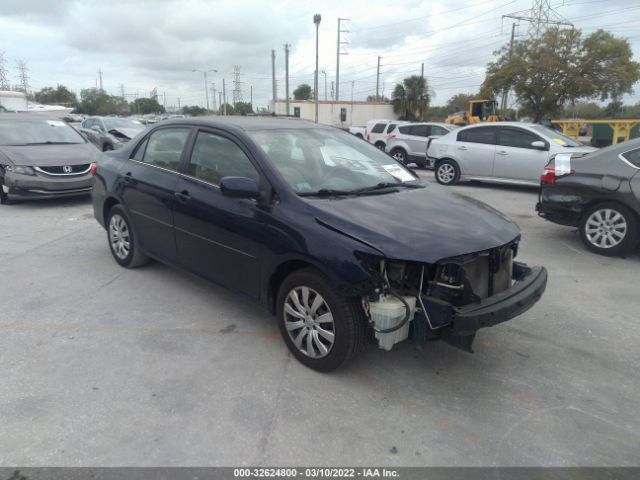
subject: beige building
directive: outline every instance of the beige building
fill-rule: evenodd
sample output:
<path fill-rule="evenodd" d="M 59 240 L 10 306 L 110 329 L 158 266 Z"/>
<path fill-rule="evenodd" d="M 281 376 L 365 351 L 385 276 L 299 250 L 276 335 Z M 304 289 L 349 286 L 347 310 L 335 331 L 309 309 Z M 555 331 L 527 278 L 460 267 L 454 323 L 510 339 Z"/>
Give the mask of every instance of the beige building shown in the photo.
<path fill-rule="evenodd" d="M 397 119 L 397 115 L 394 113 L 392 104 L 380 102 L 346 101 L 318 101 L 318 122 L 324 124 L 346 128 L 350 126 L 364 126 L 368 120 L 377 119 Z M 289 115 L 313 121 L 315 118 L 315 102 L 312 100 L 289 100 Z M 285 100 L 278 100 L 275 105 L 275 112 L 279 115 L 286 115 L 286 104 Z"/>

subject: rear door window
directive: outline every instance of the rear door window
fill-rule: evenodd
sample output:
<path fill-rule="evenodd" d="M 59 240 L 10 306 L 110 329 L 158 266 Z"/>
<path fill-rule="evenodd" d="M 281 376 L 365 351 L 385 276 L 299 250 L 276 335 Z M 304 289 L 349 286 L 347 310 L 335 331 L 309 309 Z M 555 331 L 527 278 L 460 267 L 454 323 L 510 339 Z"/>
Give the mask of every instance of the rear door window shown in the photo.
<path fill-rule="evenodd" d="M 415 125 L 411 127 L 411 135 L 423 137 L 427 137 L 429 134 L 429 127 L 426 125 Z"/>
<path fill-rule="evenodd" d="M 384 123 L 378 123 L 372 128 L 371 133 L 383 133 L 386 126 L 386 124 Z"/>
<path fill-rule="evenodd" d="M 465 130 L 459 132 L 457 136 L 458 141 L 475 143 L 490 144 L 495 144 L 495 139 L 496 127 L 479 127 L 477 128 L 472 128 Z"/>
<path fill-rule="evenodd" d="M 530 145 L 536 141 L 543 141 L 537 135 L 523 130 L 512 128 L 501 128 L 498 137 L 498 145 L 519 148 L 535 149 Z"/>
<path fill-rule="evenodd" d="M 411 126 L 401 126 L 399 127 L 398 128 L 399 132 L 403 134 L 410 134 L 411 128 Z"/>
<path fill-rule="evenodd" d="M 147 164 L 166 169 L 177 171 L 179 167 L 183 150 L 190 132 L 190 128 L 163 128 L 152 133 L 149 137 L 143 157 L 141 161 Z"/>
<path fill-rule="evenodd" d="M 640 168 L 640 149 L 636 149 L 628 152 L 626 152 L 621 156 L 625 159 L 630 163 L 635 166 L 635 167 Z"/>

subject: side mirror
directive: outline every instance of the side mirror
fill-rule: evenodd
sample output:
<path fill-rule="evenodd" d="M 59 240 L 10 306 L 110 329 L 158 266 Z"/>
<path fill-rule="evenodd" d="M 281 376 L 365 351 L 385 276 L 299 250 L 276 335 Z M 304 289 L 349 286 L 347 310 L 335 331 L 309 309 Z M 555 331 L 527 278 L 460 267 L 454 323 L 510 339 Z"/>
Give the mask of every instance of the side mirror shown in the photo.
<path fill-rule="evenodd" d="M 531 147 L 535 149 L 542 150 L 548 150 L 547 145 L 542 141 L 535 141 L 531 143 Z"/>
<path fill-rule="evenodd" d="M 245 177 L 234 177 L 231 176 L 222 178 L 220 185 L 221 192 L 226 196 L 236 198 L 258 199 L 260 195 L 260 192 L 258 184 L 255 180 Z"/>

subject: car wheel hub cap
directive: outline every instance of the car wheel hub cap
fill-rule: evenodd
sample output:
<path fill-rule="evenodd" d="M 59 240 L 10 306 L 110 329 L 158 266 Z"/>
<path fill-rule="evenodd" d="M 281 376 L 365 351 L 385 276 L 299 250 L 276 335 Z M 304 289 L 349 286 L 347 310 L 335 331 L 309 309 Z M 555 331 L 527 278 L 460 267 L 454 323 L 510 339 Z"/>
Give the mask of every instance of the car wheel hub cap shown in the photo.
<path fill-rule="evenodd" d="M 130 248 L 130 234 L 128 226 L 126 222 L 122 216 L 116 214 L 111 217 L 109 224 L 109 235 L 111 248 L 117 257 L 122 260 L 126 259 L 129 254 Z"/>
<path fill-rule="evenodd" d="M 599 248 L 611 248 L 620 244 L 625 238 L 627 231 L 627 223 L 622 214 L 615 210 L 611 209 L 601 209 L 593 212 L 586 221 L 585 232 L 587 238 L 590 243 Z"/>
<path fill-rule="evenodd" d="M 288 334 L 297 349 L 305 355 L 311 358 L 322 358 L 329 354 L 334 344 L 335 334 L 333 317 L 328 305 L 322 296 L 310 287 L 302 286 L 291 290 L 285 299 L 284 310 L 284 324 Z"/>
<path fill-rule="evenodd" d="M 438 177 L 443 183 L 447 183 L 451 182 L 454 177 L 455 173 L 454 167 L 449 164 L 445 164 L 440 166 L 438 170 Z"/>

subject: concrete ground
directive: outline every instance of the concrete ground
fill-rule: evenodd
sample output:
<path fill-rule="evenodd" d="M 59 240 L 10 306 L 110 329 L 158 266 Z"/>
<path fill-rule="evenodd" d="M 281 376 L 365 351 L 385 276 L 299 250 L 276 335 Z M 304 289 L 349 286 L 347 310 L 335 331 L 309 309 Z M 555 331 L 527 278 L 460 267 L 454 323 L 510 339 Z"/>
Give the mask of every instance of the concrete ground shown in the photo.
<path fill-rule="evenodd" d="M 535 215 L 536 190 L 469 184 L 452 188 L 497 207 L 520 224 L 523 234 L 519 259 L 531 264 L 544 264 L 551 274 L 547 291 L 540 303 L 516 320 L 479 332 L 473 356 L 436 341 L 421 350 L 407 343 L 388 353 L 371 344 L 346 370 L 322 375 L 305 368 L 289 355 L 272 318 L 245 300 L 188 274 L 154 263 L 136 270 L 123 270 L 111 259 L 104 232 L 94 220 L 88 199 L 24 203 L 0 208 L 0 466 L 316 465 L 605 466 L 640 465 L 640 320 L 638 295 L 640 252 L 628 258 L 607 258 L 588 253 L 572 229 L 548 223 Z"/>

